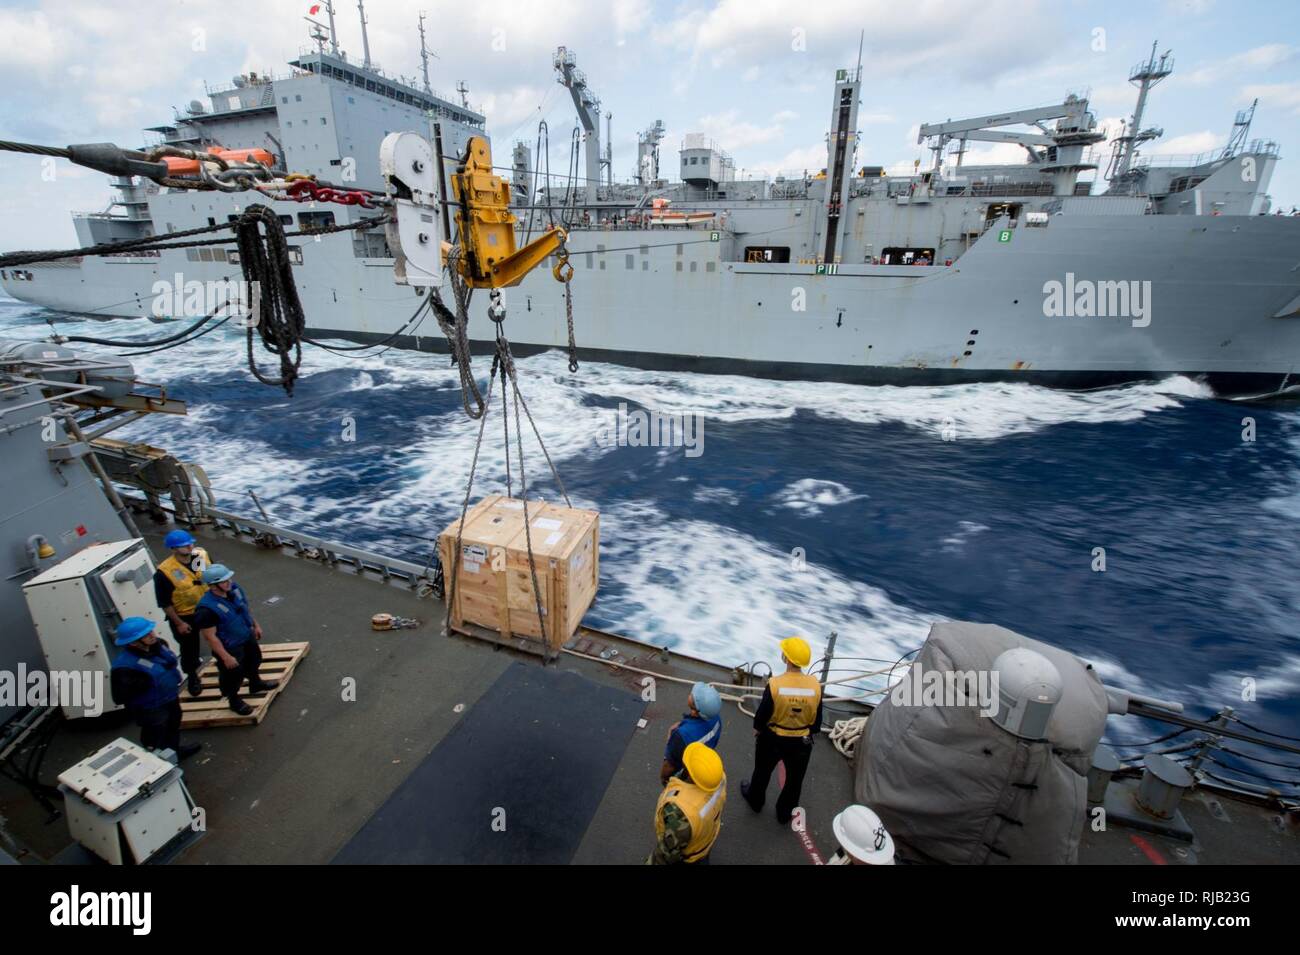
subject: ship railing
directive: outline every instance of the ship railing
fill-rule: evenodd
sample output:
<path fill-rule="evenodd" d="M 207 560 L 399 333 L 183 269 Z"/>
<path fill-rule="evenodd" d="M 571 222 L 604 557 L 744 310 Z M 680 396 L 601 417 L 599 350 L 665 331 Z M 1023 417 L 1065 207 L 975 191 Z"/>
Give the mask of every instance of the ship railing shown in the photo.
<path fill-rule="evenodd" d="M 272 518 L 266 509 L 293 511 L 296 519 L 306 524 L 317 517 L 303 508 L 280 501 L 263 501 L 251 487 L 241 491 L 212 487 L 201 470 L 173 460 L 169 487 L 148 488 L 150 500 L 134 499 L 135 506 L 159 517 L 170 514 L 179 523 L 208 526 L 219 533 L 327 565 L 332 568 L 414 591 L 422 597 L 432 594 L 438 584 L 435 539 L 397 532 L 399 536 L 412 537 L 430 549 L 430 558 L 423 564 L 335 542 Z M 250 501 L 257 516 L 253 517 L 232 502 L 243 499 Z M 172 507 L 164 507 L 156 497 L 165 491 L 171 497 Z M 141 489 L 136 483 L 114 482 L 136 490 Z"/>
<path fill-rule="evenodd" d="M 1227 792 L 1238 798 L 1245 796 L 1274 805 L 1300 806 L 1300 764 L 1293 758 L 1300 754 L 1300 740 L 1256 726 L 1240 718 L 1230 706 L 1222 708 L 1207 720 L 1201 720 L 1132 699 L 1128 704 L 1127 714 L 1180 727 L 1157 738 L 1136 743 L 1105 743 L 1108 748 L 1115 750 L 1122 766 L 1117 775 L 1139 775 L 1146 756 L 1162 755 L 1178 763 L 1193 776 L 1198 786 Z M 1274 754 L 1287 758 L 1286 763 L 1271 758 Z M 1195 732 L 1202 734 L 1185 740 L 1187 734 Z M 1242 743 L 1246 746 L 1234 748 L 1233 743 Z"/>

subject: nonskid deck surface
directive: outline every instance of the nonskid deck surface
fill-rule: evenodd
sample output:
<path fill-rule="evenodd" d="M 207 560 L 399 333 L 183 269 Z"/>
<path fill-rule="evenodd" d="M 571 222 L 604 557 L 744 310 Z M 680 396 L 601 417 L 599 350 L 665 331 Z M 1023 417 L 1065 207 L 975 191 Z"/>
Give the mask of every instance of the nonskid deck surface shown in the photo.
<path fill-rule="evenodd" d="M 182 765 L 193 797 L 206 812 L 207 835 L 178 858 L 181 863 L 327 863 L 334 859 L 463 721 L 511 667 L 540 667 L 539 659 L 468 638 L 441 636 L 442 604 L 399 589 L 222 537 L 204 541 L 216 558 L 235 568 L 270 642 L 310 641 L 312 649 L 260 725 L 188 731 L 184 738 L 201 742 L 205 749 Z M 752 732 L 747 717 L 728 706 L 720 750 L 728 773 L 729 797 L 713 861 L 718 864 L 808 864 L 814 852 L 825 860 L 836 849 L 830 823 L 835 813 L 853 801 L 851 765 L 822 737 L 818 740 L 803 791 L 808 840 L 777 824 L 770 808 L 756 817 L 739 797 L 739 784 L 752 768 Z M 1184 813 L 1197 835 L 1197 845 L 1114 826 L 1104 833 L 1084 832 L 1079 861 L 1085 864 L 1300 864 L 1296 825 L 1267 808 L 1197 793 L 1184 800 Z M 644 860 L 653 842 L 653 811 L 659 792 L 658 775 L 666 733 L 684 709 L 686 686 L 659 681 L 657 697 L 639 713 L 648 725 L 630 728 L 611 776 L 574 848 L 566 850 L 575 864 L 636 864 Z M 0 839 L 14 838 L 29 850 L 26 863 L 52 859 L 72 842 L 62 819 L 46 825 L 44 813 L 27 792 L 0 778 Z M 119 735 L 137 738 L 135 725 L 119 715 L 65 725 L 55 737 L 43 769 L 47 780 Z M 552 668 L 562 672 L 560 682 L 578 687 L 586 680 L 639 701 L 642 676 L 564 654 Z M 730 671 L 672 655 L 666 663 L 654 652 L 629 642 L 620 646 L 624 662 L 677 676 L 732 682 Z M 475 748 L 510 750 L 510 722 L 476 719 Z M 369 617 L 380 610 L 423 621 L 418 629 L 374 632 Z M 496 801 L 483 807 L 483 827 L 491 826 Z M 533 793 L 563 793 L 566 787 L 540 785 Z M 474 772 L 492 767 L 490 757 L 473 761 Z M 439 826 L 432 813 L 412 826 Z M 160 535 L 149 533 L 152 549 L 161 554 Z M 601 786 L 601 773 L 588 773 L 595 787 Z"/>
<path fill-rule="evenodd" d="M 204 750 L 181 764 L 191 793 L 207 815 L 207 834 L 177 860 L 181 863 L 329 863 L 512 665 L 541 667 L 540 659 L 466 638 L 441 636 L 442 604 L 390 586 L 224 538 L 203 539 L 214 558 L 234 568 L 269 642 L 309 641 L 312 649 L 260 725 L 189 731 L 183 738 L 203 743 Z M 654 845 L 653 813 L 660 791 L 658 775 L 668 729 L 684 711 L 687 686 L 659 681 L 657 699 L 644 705 L 645 729 L 634 727 L 572 857 L 573 863 L 640 864 Z M 753 734 L 748 719 L 731 707 L 725 713 L 721 748 L 731 787 L 723 831 L 712 858 L 717 864 L 805 864 L 810 859 L 799 836 L 776 823 L 772 810 L 755 817 L 739 797 L 739 783 L 752 769 Z M 809 837 L 824 857 L 834 851 L 831 817 L 852 800 L 850 764 L 823 740 L 818 742 L 804 787 Z M 62 819 L 45 826 L 45 814 L 24 790 L 0 778 L 0 833 L 11 833 L 41 859 L 50 860 L 71 842 Z M 64 725 L 51 745 L 42 778 L 46 780 L 118 736 L 138 737 L 135 725 L 116 716 Z M 551 667 L 641 699 L 641 676 L 564 654 Z M 673 658 L 666 665 L 651 651 L 641 666 L 683 677 L 731 682 L 731 671 Z M 417 630 L 371 631 L 370 615 L 382 611 L 423 621 Z M 355 680 L 355 702 L 344 701 L 345 680 Z M 492 825 L 494 804 L 483 807 L 483 827 Z M 155 555 L 163 553 L 159 536 L 148 532 Z M 428 816 L 421 824 L 437 827 L 439 820 Z M 481 738 L 477 745 L 493 747 L 492 738 Z"/>

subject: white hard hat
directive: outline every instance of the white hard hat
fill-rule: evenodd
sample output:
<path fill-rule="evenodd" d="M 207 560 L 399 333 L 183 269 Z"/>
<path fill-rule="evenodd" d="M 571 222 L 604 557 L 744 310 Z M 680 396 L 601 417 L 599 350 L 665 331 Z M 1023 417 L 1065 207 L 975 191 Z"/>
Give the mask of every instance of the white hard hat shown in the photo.
<path fill-rule="evenodd" d="M 832 828 L 836 839 L 845 852 L 861 863 L 876 865 L 894 865 L 894 843 L 877 814 L 866 806 L 852 804 L 833 818 Z"/>

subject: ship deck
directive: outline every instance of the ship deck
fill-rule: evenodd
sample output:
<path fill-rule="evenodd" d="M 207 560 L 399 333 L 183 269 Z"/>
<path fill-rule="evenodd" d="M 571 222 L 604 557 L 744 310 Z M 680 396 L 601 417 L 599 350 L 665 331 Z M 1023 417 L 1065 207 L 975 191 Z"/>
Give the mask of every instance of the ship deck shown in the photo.
<path fill-rule="evenodd" d="M 311 649 L 260 725 L 191 730 L 183 738 L 203 743 L 203 751 L 181 764 L 190 793 L 206 813 L 207 832 L 175 860 L 182 864 L 327 863 L 338 857 L 371 860 L 453 861 L 487 845 L 483 859 L 571 861 L 580 864 L 635 864 L 644 861 L 653 844 L 653 810 L 659 794 L 658 770 L 668 729 L 684 709 L 686 686 L 660 682 L 656 701 L 641 703 L 641 675 L 565 653 L 541 672 L 540 658 L 469 637 L 442 635 L 442 604 L 398 588 L 227 538 L 204 541 L 216 558 L 234 567 L 265 630 L 265 642 L 310 641 Z M 749 719 L 728 705 L 720 749 L 728 774 L 729 798 L 713 864 L 804 864 L 835 851 L 830 819 L 852 800 L 852 767 L 823 736 L 818 739 L 804 788 L 807 840 L 773 819 L 774 785 L 764 815 L 754 815 L 740 799 L 739 784 L 753 765 Z M 1197 837 L 1196 847 L 1115 827 L 1104 833 L 1086 832 L 1079 856 L 1082 863 L 1300 863 L 1295 829 L 1270 808 L 1196 794 L 1183 804 Z M 22 863 L 52 861 L 72 845 L 65 822 L 53 821 L 16 783 L 0 778 L 0 834 L 16 841 Z M 521 781 L 510 774 L 536 756 L 529 733 L 547 732 L 545 706 L 518 708 L 549 693 L 558 707 L 585 696 L 606 702 L 574 713 L 591 723 L 592 760 L 572 744 L 586 727 L 560 727 L 551 770 Z M 133 723 L 115 714 L 63 725 L 51 744 L 42 777 L 46 780 L 118 736 L 139 737 Z M 602 634 L 623 662 L 676 676 L 733 682 L 731 671 Z M 410 816 L 411 806 L 460 788 L 481 801 L 482 834 L 438 839 L 452 822 L 435 809 Z M 569 836 L 530 854 L 527 843 L 506 850 L 512 831 L 536 838 L 537 820 L 545 818 Z M 369 617 L 381 611 L 422 620 L 419 628 L 375 633 Z M 506 832 L 488 836 L 498 805 L 506 806 Z M 529 805 L 510 805 L 511 790 L 521 785 L 530 793 Z M 355 703 L 343 700 L 346 679 L 355 680 Z M 421 858 L 418 847 L 427 843 L 444 847 Z M 156 554 L 162 552 L 158 535 L 148 532 Z"/>

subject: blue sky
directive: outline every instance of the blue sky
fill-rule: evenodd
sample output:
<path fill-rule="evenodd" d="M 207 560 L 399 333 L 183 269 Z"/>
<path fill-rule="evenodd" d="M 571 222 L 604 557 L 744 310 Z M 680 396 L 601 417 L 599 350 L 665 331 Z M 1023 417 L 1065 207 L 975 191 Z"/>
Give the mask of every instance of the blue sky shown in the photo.
<path fill-rule="evenodd" d="M 469 5 L 433 0 L 373 0 L 367 5 L 372 56 L 391 75 L 418 73 L 417 13 L 428 12 L 433 86 L 450 94 L 463 79 L 473 104 L 486 111 L 497 151 L 504 157 L 514 139 L 534 140 L 538 118 L 548 118 L 560 170 L 574 114 L 566 92 L 555 83 L 550 59 L 556 46 L 568 45 L 613 119 L 615 176 L 632 175 L 637 131 L 662 118 L 667 128 L 662 168 L 675 170 L 677 147 L 685 133 L 706 133 L 733 154 L 739 169 L 772 173 L 822 167 L 834 71 L 856 61 L 859 30 L 866 34 L 858 162 L 904 169 L 925 155 L 915 141 L 917 124 L 1058 102 L 1070 91 L 1089 95 L 1098 121 L 1115 132 L 1134 106 L 1135 93 L 1126 76 L 1156 41 L 1175 58 L 1175 73 L 1153 91 L 1144 123 L 1166 130 L 1150 153 L 1197 154 L 1225 143 L 1235 111 L 1260 98 L 1251 135 L 1280 141 L 1283 157 L 1269 191 L 1278 206 L 1300 206 L 1300 6 L 1293 2 L 1017 0 L 795 3 L 758 0 L 515 2 Z M 285 63 L 306 45 L 307 0 L 135 3 L 82 0 L 0 1 L 0 34 L 7 48 L 0 62 L 0 138 L 55 144 L 102 141 L 139 146 L 142 127 L 170 120 L 172 111 L 243 70 L 285 72 Z M 0 249 L 73 245 L 70 210 L 103 208 L 110 193 L 104 176 L 60 163 L 55 181 L 45 181 L 37 159 L 0 153 Z M 359 59 L 361 43 L 355 2 L 337 0 L 340 45 Z M 983 153 L 996 159 L 1017 159 L 1017 147 L 996 146 Z"/>

